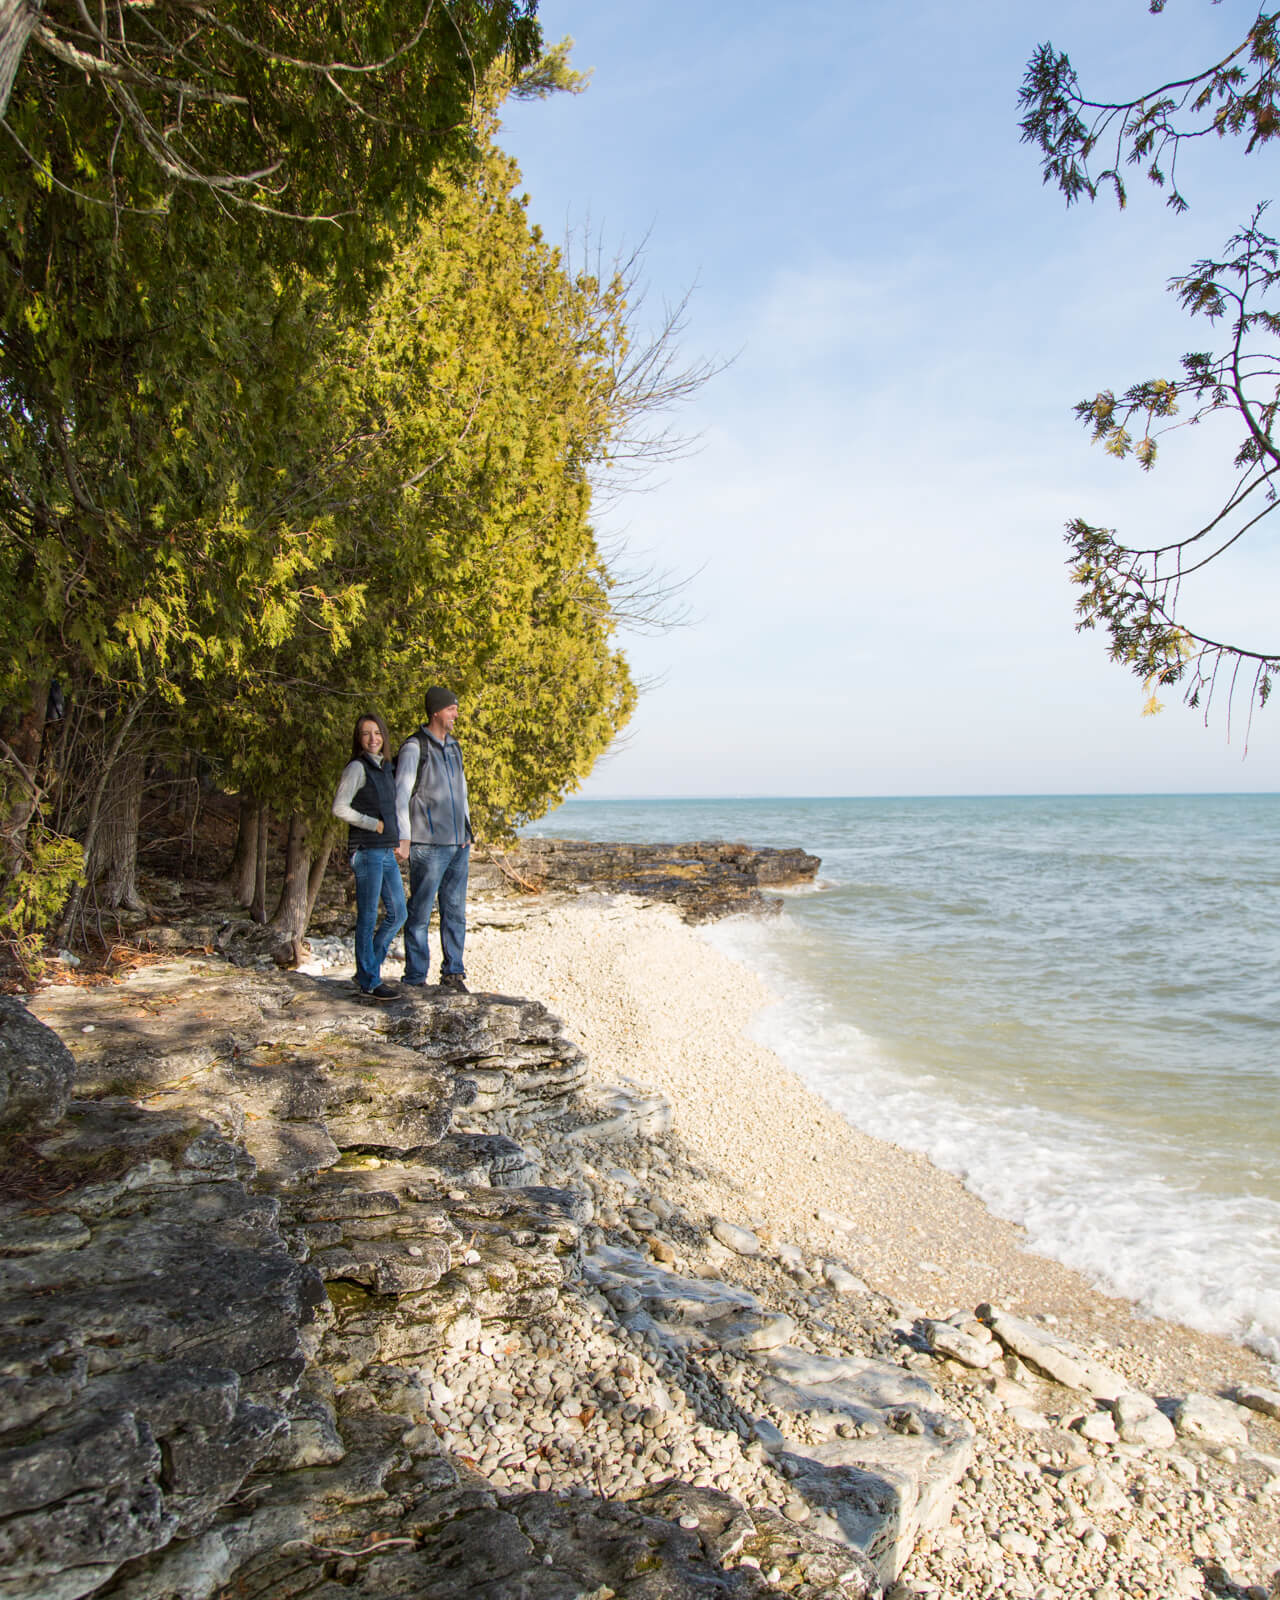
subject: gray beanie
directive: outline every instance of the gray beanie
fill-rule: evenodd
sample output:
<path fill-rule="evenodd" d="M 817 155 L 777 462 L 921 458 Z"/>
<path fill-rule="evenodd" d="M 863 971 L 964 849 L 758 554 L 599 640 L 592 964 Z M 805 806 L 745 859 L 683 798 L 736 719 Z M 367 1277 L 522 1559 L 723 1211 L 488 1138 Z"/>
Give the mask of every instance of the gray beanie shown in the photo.
<path fill-rule="evenodd" d="M 426 714 L 429 721 L 438 712 L 457 703 L 457 695 L 442 686 L 434 686 L 427 691 L 425 704 Z"/>

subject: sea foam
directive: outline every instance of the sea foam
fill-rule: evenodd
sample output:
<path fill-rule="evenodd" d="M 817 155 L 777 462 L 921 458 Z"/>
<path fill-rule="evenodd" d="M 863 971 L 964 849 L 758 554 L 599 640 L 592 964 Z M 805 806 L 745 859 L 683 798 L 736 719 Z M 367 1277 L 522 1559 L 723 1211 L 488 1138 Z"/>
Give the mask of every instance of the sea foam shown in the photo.
<path fill-rule="evenodd" d="M 797 929 L 785 913 L 767 923 L 737 919 L 707 928 L 706 935 L 721 951 L 760 973 L 778 999 L 755 1018 L 751 1032 L 852 1124 L 873 1136 L 919 1151 L 959 1178 L 994 1214 L 1024 1226 L 1030 1248 L 1077 1270 L 1099 1289 L 1128 1298 L 1149 1314 L 1242 1341 L 1273 1361 L 1280 1361 L 1280 1204 L 1264 1196 L 1207 1193 L 1184 1171 L 1177 1142 L 1166 1137 L 1118 1138 L 1106 1127 L 971 1088 L 962 1096 L 927 1068 L 913 1073 L 888 1056 L 820 985 L 802 976 L 805 958 L 830 954 L 813 950 L 813 931 Z"/>

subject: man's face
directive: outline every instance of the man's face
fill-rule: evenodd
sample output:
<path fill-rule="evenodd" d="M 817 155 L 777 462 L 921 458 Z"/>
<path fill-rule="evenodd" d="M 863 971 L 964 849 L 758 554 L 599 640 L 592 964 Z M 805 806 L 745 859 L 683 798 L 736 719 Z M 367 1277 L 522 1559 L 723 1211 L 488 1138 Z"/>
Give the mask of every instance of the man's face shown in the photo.
<path fill-rule="evenodd" d="M 435 716 L 434 721 L 441 726 L 446 734 L 451 733 L 459 711 L 459 706 L 455 703 L 441 709 Z"/>

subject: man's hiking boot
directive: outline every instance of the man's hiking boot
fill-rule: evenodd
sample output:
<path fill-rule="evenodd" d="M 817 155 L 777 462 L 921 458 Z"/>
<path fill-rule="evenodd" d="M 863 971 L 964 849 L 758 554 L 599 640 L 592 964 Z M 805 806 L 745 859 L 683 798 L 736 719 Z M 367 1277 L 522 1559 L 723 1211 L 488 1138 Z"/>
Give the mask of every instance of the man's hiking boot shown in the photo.
<path fill-rule="evenodd" d="M 399 998 L 399 988 L 383 983 L 379 983 L 375 988 L 361 991 L 366 997 L 381 1001 L 389 1001 Z"/>
<path fill-rule="evenodd" d="M 439 981 L 439 987 L 452 992 L 464 994 L 469 993 L 462 974 L 454 973 L 441 974 Z"/>

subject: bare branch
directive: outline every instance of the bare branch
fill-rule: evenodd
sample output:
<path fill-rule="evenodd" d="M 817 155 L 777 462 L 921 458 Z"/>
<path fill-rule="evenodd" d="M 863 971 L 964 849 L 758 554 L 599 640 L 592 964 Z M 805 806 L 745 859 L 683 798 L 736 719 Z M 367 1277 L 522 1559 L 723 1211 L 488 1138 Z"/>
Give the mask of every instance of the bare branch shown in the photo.
<path fill-rule="evenodd" d="M 33 39 L 51 55 L 77 70 L 113 82 L 149 88 L 167 94 L 181 95 L 189 99 L 230 107 L 247 107 L 250 103 L 246 97 L 210 89 L 188 81 L 164 78 L 136 67 L 123 65 L 106 57 L 93 55 L 76 48 L 57 36 L 46 24 L 33 30 Z"/>

